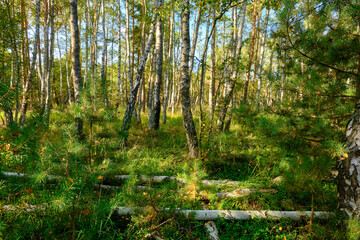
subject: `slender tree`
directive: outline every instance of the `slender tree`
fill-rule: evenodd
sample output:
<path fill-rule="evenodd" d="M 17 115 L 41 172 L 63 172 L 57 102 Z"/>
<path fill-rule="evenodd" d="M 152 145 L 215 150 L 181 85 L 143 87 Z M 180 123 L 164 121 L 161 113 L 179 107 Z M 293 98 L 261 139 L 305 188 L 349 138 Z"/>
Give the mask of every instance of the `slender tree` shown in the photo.
<path fill-rule="evenodd" d="M 189 156 L 192 158 L 197 158 L 199 154 L 198 142 L 195 125 L 193 119 L 191 108 L 189 87 L 190 88 L 189 64 L 190 48 L 189 20 L 190 15 L 189 4 L 189 0 L 185 0 L 182 2 L 181 25 L 181 49 L 180 78 L 180 89 L 182 109 L 183 120 L 186 133 L 189 150 Z"/>
<path fill-rule="evenodd" d="M 251 40 L 250 50 L 249 61 L 246 78 L 245 81 L 243 99 L 243 103 L 246 103 L 248 94 L 248 88 L 250 79 L 251 69 L 253 61 L 254 52 L 255 40 L 256 27 L 257 5 L 257 0 L 255 0 L 254 2 L 253 9 L 254 7 L 253 14 L 253 18 Z"/>
<path fill-rule="evenodd" d="M 23 96 L 20 111 L 20 118 L 19 120 L 21 125 L 25 124 L 26 119 L 26 115 L 29 102 L 30 95 L 29 92 L 31 88 L 32 84 L 32 80 L 34 73 L 36 61 L 37 51 L 37 47 L 39 38 L 40 18 L 39 20 L 40 4 L 40 0 L 37 0 L 36 5 L 36 24 L 34 38 L 35 39 L 34 44 L 32 55 L 32 60 L 28 75 L 28 77 L 24 83 L 23 86 Z"/>
<path fill-rule="evenodd" d="M 153 16 L 152 21 L 151 27 L 147 43 L 145 49 L 145 50 L 141 58 L 140 63 L 137 69 L 137 74 L 135 80 L 134 85 L 131 90 L 130 95 L 130 96 L 124 116 L 122 126 L 122 130 L 125 136 L 125 138 L 127 138 L 132 116 L 135 109 L 135 105 L 139 87 L 142 78 L 149 52 L 150 52 L 151 45 L 153 41 L 155 33 L 155 27 L 157 19 L 158 13 L 158 0 L 156 0 L 155 9 L 156 7 L 155 12 Z"/>
<path fill-rule="evenodd" d="M 104 103 L 106 108 L 109 108 L 109 102 L 107 92 L 106 72 L 107 64 L 107 47 L 106 26 L 105 7 L 105 2 L 106 1 L 102 0 L 102 20 L 103 40 L 103 46 L 102 57 L 101 76 L 102 94 Z"/>
<path fill-rule="evenodd" d="M 72 52 L 71 50 L 72 69 L 71 71 L 73 80 L 74 88 L 74 92 L 75 100 L 76 104 L 80 104 L 80 95 L 82 91 L 83 86 L 81 73 L 80 52 L 80 36 L 78 24 L 77 0 L 70 0 L 70 18 L 71 38 Z M 83 120 L 79 116 L 75 116 L 75 121 L 76 133 L 81 140 L 83 137 Z"/>
<path fill-rule="evenodd" d="M 156 130 L 159 129 L 160 115 L 161 106 L 160 97 L 162 83 L 163 65 L 163 28 L 162 17 L 160 16 L 157 21 L 156 28 L 156 38 L 155 43 L 156 55 L 156 59 L 155 63 L 156 67 L 156 75 L 154 85 L 153 108 L 151 109 L 151 113 L 149 119 L 148 125 L 150 129 Z M 163 0 L 159 0 L 159 8 L 162 8 L 163 4 Z"/>

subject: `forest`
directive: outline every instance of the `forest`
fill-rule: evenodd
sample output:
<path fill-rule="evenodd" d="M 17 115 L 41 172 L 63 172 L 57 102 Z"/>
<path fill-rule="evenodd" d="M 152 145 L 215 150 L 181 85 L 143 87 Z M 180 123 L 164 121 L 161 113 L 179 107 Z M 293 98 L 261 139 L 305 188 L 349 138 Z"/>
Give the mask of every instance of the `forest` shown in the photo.
<path fill-rule="evenodd" d="M 153 239 L 157 240 L 206 239 L 278 240 L 301 239 L 360 239 L 360 0 L 0 0 L 0 239 Z"/>

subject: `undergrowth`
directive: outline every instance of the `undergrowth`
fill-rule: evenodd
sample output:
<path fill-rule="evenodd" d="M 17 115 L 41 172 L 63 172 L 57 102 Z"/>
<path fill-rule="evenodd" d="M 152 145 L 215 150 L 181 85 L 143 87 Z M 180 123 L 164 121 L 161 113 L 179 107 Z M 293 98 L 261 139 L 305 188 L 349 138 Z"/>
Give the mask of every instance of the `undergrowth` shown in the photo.
<path fill-rule="evenodd" d="M 38 115 L 30 118 L 23 129 L 16 125 L 0 129 L 1 171 L 25 173 L 26 177 L 6 176 L 1 174 L 0 195 L 2 209 L 0 213 L 0 237 L 4 239 L 89 239 L 141 239 L 160 236 L 166 239 L 207 239 L 203 222 L 185 218 L 175 211 L 160 211 L 165 208 L 202 209 L 204 204 L 210 209 L 257 210 L 316 210 L 333 211 L 336 207 L 336 185 L 330 173 L 332 165 L 322 163 L 342 154 L 342 145 L 336 140 L 336 132 L 319 144 L 309 144 L 303 139 L 291 138 L 291 131 L 303 131 L 306 123 L 299 122 L 292 125 L 286 118 L 247 113 L 246 119 L 238 117 L 228 133 L 215 134 L 211 143 L 204 148 L 202 158 L 194 161 L 188 158 L 186 141 L 181 114 L 168 117 L 167 125 L 162 125 L 159 131 L 148 130 L 146 114 L 142 114 L 142 124 L 134 120 L 126 146 L 120 136 L 121 120 L 124 109 L 117 112 L 113 110 L 93 112 L 85 120 L 85 139 L 81 142 L 75 137 L 72 112 L 54 111 L 50 120 L 50 126 L 45 126 Z M 271 220 L 227 221 L 219 219 L 215 221 L 219 229 L 221 239 L 342 239 L 344 229 L 336 230 L 336 221 L 314 221 L 310 226 L 307 221 L 295 222 L 288 220 L 275 221 Z M 242 198 L 217 199 L 216 192 L 230 192 L 237 188 L 273 189 L 275 193 L 254 192 Z M 172 180 L 159 183 L 139 180 L 138 175 L 153 176 L 172 176 L 187 180 L 185 184 Z M 116 210 L 118 206 L 144 207 L 146 211 L 130 216 L 118 216 Z M 215 185 L 209 186 L 202 184 L 201 179 L 226 179 L 240 181 L 239 186 Z M 99 188 L 99 184 L 118 186 L 110 190 Z M 327 123 L 314 120 L 317 124 L 324 125 L 319 131 L 323 131 Z M 132 175 L 127 179 L 118 179 L 117 175 Z M 309 166 L 304 168 L 295 167 L 303 164 Z"/>

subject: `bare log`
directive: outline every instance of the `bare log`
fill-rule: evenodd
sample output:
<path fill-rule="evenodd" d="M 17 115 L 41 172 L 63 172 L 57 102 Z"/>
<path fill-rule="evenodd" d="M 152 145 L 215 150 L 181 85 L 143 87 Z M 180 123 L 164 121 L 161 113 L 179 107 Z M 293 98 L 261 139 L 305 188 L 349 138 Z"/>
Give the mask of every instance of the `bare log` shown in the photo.
<path fill-rule="evenodd" d="M 263 211 L 247 210 L 242 211 L 236 210 L 187 210 L 175 209 L 177 212 L 182 214 L 186 217 L 194 217 L 195 220 L 202 221 L 208 221 L 215 220 L 219 218 L 222 218 L 226 220 L 240 220 L 263 219 L 270 219 L 275 220 L 284 219 L 290 219 L 294 221 L 299 221 L 311 217 L 311 211 L 283 211 L 261 210 Z M 315 211 L 313 214 L 314 218 L 327 219 L 336 215 L 333 214 L 335 213 L 319 211 Z M 121 216 L 125 216 L 134 214 L 134 209 L 127 207 L 120 207 L 115 211 Z M 174 209 L 165 208 L 161 211 L 169 211 Z M 139 210 L 145 210 L 145 208 L 136 208 Z"/>

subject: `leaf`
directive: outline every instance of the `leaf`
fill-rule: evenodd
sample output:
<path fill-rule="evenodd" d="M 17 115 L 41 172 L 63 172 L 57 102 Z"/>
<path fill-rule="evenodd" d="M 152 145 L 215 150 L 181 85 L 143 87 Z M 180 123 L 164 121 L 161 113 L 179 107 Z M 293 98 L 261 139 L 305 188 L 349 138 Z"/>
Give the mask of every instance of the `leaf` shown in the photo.
<path fill-rule="evenodd" d="M 29 194 L 31 194 L 35 192 L 31 189 L 29 188 L 25 190 L 27 191 L 26 192 Z"/>
<path fill-rule="evenodd" d="M 82 213 L 87 216 L 88 215 L 91 213 L 91 210 L 89 209 L 86 210 Z"/>

